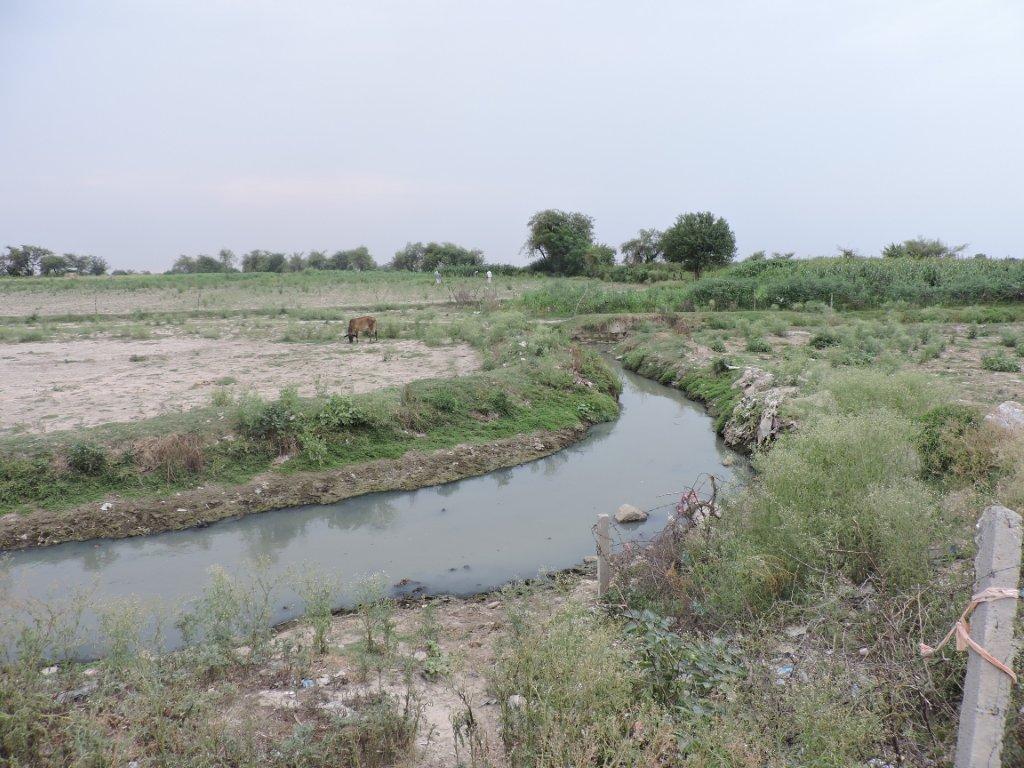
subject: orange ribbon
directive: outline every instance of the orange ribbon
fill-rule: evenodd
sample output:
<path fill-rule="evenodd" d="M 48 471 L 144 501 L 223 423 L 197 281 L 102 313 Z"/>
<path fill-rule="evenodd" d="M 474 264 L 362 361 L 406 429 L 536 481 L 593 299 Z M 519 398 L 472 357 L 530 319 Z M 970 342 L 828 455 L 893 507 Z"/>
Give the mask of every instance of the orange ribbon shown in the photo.
<path fill-rule="evenodd" d="M 1017 677 L 1013 670 L 997 659 L 970 636 L 970 626 L 968 620 L 971 614 L 980 603 L 1002 599 L 1018 599 L 1019 593 L 1017 589 L 990 587 L 977 594 L 973 595 L 970 603 L 957 621 L 940 643 L 936 646 L 932 647 L 922 642 L 919 646 L 919 650 L 922 656 L 927 657 L 933 655 L 946 645 L 955 633 L 957 650 L 962 652 L 969 647 L 985 660 L 1009 676 L 1013 682 L 1017 683 Z"/>

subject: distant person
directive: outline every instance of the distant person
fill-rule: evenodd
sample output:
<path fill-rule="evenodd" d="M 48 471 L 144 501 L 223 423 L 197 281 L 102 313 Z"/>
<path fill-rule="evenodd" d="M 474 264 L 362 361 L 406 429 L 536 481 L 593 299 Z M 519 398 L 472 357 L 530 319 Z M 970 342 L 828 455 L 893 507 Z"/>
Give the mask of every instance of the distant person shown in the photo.
<path fill-rule="evenodd" d="M 435 270 L 434 274 L 435 282 L 436 286 L 441 284 L 441 275 L 439 271 Z"/>
<path fill-rule="evenodd" d="M 486 273 L 486 280 L 488 284 L 492 284 L 492 273 L 489 269 Z"/>

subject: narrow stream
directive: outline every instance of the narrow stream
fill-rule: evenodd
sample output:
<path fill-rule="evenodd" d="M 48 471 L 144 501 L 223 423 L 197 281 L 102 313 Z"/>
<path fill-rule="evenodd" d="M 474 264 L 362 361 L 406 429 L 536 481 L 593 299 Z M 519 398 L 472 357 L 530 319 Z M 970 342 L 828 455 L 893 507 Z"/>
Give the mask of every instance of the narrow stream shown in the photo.
<path fill-rule="evenodd" d="M 243 578 L 259 561 L 267 576 L 294 583 L 302 573 L 316 573 L 338 580 L 337 607 L 351 605 L 353 583 L 369 574 L 382 573 L 397 592 L 464 593 L 484 591 L 510 581 L 577 564 L 595 549 L 591 529 L 598 513 L 612 513 L 624 502 L 653 511 L 648 522 L 623 528 L 622 538 L 650 535 L 664 524 L 673 496 L 703 473 L 713 473 L 727 483 L 733 474 L 721 461 L 734 454 L 716 437 L 710 416 L 676 391 L 623 370 L 622 414 L 615 422 L 595 426 L 584 440 L 547 458 L 477 477 L 410 492 L 375 493 L 331 504 L 296 507 L 219 522 L 207 527 L 127 539 L 77 542 L 10 553 L 0 560 L 5 599 L 0 607 L 0 623 L 20 622 L 25 603 L 56 605 L 87 594 L 90 607 L 134 598 L 150 610 L 173 614 L 202 591 L 215 565 Z M 91 607 L 83 615 L 81 656 L 103 652 L 96 633 L 96 613 Z M 275 595 L 275 622 L 295 616 L 298 600 L 292 591 L 282 588 Z M 176 630 L 163 628 L 163 639 L 169 647 L 181 642 Z"/>

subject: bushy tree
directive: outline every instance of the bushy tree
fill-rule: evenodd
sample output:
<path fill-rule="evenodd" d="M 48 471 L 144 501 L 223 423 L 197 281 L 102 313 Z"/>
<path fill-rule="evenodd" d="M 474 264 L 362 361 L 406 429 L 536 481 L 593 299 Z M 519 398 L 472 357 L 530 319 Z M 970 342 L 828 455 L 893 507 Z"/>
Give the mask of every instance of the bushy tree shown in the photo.
<path fill-rule="evenodd" d="M 593 218 L 580 212 L 566 212 L 555 209 L 548 209 L 535 213 L 528 222 L 529 236 L 524 248 L 527 253 L 538 257 L 531 265 L 532 269 L 556 274 L 571 275 L 581 274 L 586 268 L 586 253 L 593 244 Z"/>
<path fill-rule="evenodd" d="M 656 262 L 662 255 L 662 246 L 661 242 L 662 234 L 658 229 L 641 229 L 637 236 L 623 243 L 620 247 L 625 263 L 634 265 L 639 264 Z"/>
<path fill-rule="evenodd" d="M 348 251 L 349 269 L 360 271 L 366 271 L 378 268 L 376 262 L 368 250 L 364 245 Z"/>
<path fill-rule="evenodd" d="M 202 254 L 195 257 L 180 255 L 168 272 L 174 274 L 219 273 L 234 271 L 221 257 L 216 257 Z"/>
<path fill-rule="evenodd" d="M 287 267 L 287 271 L 294 272 L 298 272 L 303 271 L 306 267 L 306 260 L 303 252 L 294 252 L 288 257 Z"/>
<path fill-rule="evenodd" d="M 665 260 L 673 262 L 681 263 L 694 274 L 694 279 L 699 279 L 700 275 L 705 269 L 730 263 L 736 252 L 735 237 L 726 220 L 709 212 L 680 214 L 673 226 L 666 230 L 662 237 L 662 244 Z"/>
<path fill-rule="evenodd" d="M 615 249 L 605 244 L 596 243 L 590 246 L 584 253 L 584 272 L 589 273 L 597 272 L 603 267 L 609 267 L 615 264 Z"/>
<path fill-rule="evenodd" d="M 53 252 L 46 248 L 30 245 L 23 245 L 19 247 L 9 246 L 3 260 L 3 268 L 6 274 L 13 276 L 31 276 L 35 274 L 43 258 L 55 256 Z"/>
<path fill-rule="evenodd" d="M 242 259 L 242 268 L 243 272 L 284 272 L 286 268 L 286 256 L 282 253 L 256 249 L 245 254 Z"/>
<path fill-rule="evenodd" d="M 445 266 L 482 266 L 484 262 L 483 252 L 477 249 L 468 249 L 450 242 L 431 242 L 426 244 L 418 242 L 408 244 L 396 253 L 390 265 L 394 269 L 414 271 L 433 271 Z"/>
<path fill-rule="evenodd" d="M 236 271 L 235 267 L 236 257 L 233 251 L 229 249 L 223 248 L 219 251 L 218 258 L 223 268 L 222 272 L 232 272 Z"/>
<path fill-rule="evenodd" d="M 424 247 L 421 269 L 428 272 L 447 266 L 482 266 L 484 262 L 484 253 L 478 249 L 468 249 L 450 242 L 437 243 L 431 242 Z"/>
<path fill-rule="evenodd" d="M 328 269 L 347 270 L 368 270 L 376 268 L 376 263 L 365 246 L 360 246 L 353 249 L 338 251 L 331 256 L 329 262 Z"/>
<path fill-rule="evenodd" d="M 398 270 L 421 271 L 423 259 L 425 252 L 425 247 L 423 243 L 407 243 L 403 248 L 396 252 L 390 264 L 390 268 Z"/>
<path fill-rule="evenodd" d="M 325 251 L 317 250 L 309 251 L 309 254 L 306 260 L 306 267 L 312 270 L 322 270 L 329 269 L 329 259 Z"/>
<path fill-rule="evenodd" d="M 940 240 L 921 237 L 906 240 L 901 243 L 891 243 L 883 249 L 882 256 L 888 258 L 911 258 L 915 259 L 932 258 L 955 258 L 967 248 L 967 244 L 950 247 Z"/>
<path fill-rule="evenodd" d="M 67 259 L 63 256 L 51 253 L 40 257 L 39 271 L 42 276 L 56 276 L 63 275 L 67 272 L 69 265 Z"/>

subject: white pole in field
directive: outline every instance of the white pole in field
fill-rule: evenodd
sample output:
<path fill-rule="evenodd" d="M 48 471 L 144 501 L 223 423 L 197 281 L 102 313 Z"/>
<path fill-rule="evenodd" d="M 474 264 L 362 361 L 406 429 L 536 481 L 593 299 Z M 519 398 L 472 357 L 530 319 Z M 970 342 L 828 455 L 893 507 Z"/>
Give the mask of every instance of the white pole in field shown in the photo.
<path fill-rule="evenodd" d="M 1010 699 L 1011 678 L 972 649 L 967 649 L 969 654 L 960 719 L 955 764 L 956 768 L 999 768 L 1006 717 Z M 1022 539 L 1022 520 L 1020 515 L 1002 506 L 991 506 L 985 510 L 979 521 L 978 550 L 975 561 L 976 580 L 975 595 L 989 588 L 1018 589 Z M 1013 641 L 1013 623 L 1017 607 L 1017 599 L 1003 598 L 979 603 L 970 620 L 970 637 L 999 661 L 1012 668 L 1015 649 Z"/>
<path fill-rule="evenodd" d="M 597 520 L 596 532 L 597 540 L 598 578 L 598 597 L 604 597 L 610 587 L 611 571 L 609 559 L 611 548 L 611 541 L 609 531 L 610 517 L 606 514 L 599 514 Z"/>

